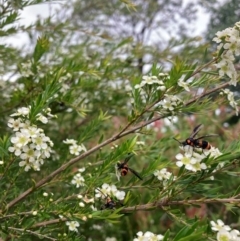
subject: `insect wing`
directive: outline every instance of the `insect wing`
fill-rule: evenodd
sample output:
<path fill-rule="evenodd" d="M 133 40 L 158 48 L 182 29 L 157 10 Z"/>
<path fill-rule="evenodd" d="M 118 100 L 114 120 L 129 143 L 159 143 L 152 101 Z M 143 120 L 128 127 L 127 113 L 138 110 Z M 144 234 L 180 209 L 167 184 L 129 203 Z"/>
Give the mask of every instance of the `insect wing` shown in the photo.
<path fill-rule="evenodd" d="M 203 124 L 200 124 L 194 128 L 192 133 L 189 138 L 194 138 L 200 130 L 202 125 Z"/>
<path fill-rule="evenodd" d="M 130 154 L 125 158 L 124 163 L 125 165 L 131 158 L 132 156 L 133 158 L 134 154 Z"/>
<path fill-rule="evenodd" d="M 219 135 L 215 134 L 211 134 L 209 135 L 205 135 L 200 137 L 194 140 L 204 139 L 202 138 L 209 137 L 214 137 Z"/>
<path fill-rule="evenodd" d="M 128 168 L 131 172 L 141 180 L 143 180 L 141 176 L 134 170 L 130 168 Z"/>

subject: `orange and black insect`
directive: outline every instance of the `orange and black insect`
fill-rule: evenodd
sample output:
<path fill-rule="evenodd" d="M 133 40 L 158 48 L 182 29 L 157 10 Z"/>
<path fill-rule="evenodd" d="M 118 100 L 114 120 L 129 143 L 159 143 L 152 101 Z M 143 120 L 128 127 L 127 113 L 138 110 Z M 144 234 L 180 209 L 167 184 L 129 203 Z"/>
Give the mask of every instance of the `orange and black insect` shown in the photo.
<path fill-rule="evenodd" d="M 174 138 L 174 140 L 178 141 L 182 146 L 184 146 L 188 145 L 194 148 L 200 148 L 204 150 L 204 149 L 209 150 L 211 149 L 211 147 L 210 143 L 204 140 L 202 140 L 203 138 L 208 137 L 217 136 L 216 134 L 206 135 L 196 138 L 195 137 L 201 129 L 202 123 L 194 128 L 192 133 L 189 138 L 188 138 L 184 141 L 180 142 L 180 141 Z"/>
<path fill-rule="evenodd" d="M 130 154 L 125 158 L 124 162 L 120 163 L 117 163 L 118 172 L 119 170 L 121 174 L 121 176 L 126 176 L 128 172 L 129 171 L 130 171 L 137 177 L 141 180 L 143 180 L 141 176 L 134 170 L 128 166 L 128 162 L 133 155 L 134 154 Z"/>

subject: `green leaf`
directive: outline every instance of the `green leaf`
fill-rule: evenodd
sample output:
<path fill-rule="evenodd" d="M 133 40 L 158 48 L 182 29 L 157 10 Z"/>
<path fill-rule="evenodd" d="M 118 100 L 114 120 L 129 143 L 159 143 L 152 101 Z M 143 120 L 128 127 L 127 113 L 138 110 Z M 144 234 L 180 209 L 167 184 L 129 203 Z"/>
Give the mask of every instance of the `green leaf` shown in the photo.
<path fill-rule="evenodd" d="M 33 55 L 33 60 L 34 58 L 35 63 L 38 62 L 45 52 L 46 53 L 49 49 L 49 41 L 44 35 L 43 37 L 39 37 L 37 41 L 37 43 L 35 47 Z"/>

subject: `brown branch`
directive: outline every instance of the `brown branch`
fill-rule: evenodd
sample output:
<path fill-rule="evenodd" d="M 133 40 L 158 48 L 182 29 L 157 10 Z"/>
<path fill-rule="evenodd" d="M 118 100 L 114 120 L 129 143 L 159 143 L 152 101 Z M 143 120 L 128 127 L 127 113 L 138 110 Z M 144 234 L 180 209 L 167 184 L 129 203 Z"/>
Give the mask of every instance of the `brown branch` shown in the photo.
<path fill-rule="evenodd" d="M 40 187 L 49 181 L 69 167 L 74 164 L 88 156 L 96 151 L 112 142 L 113 142 L 129 134 L 135 133 L 138 130 L 150 124 L 167 116 L 168 115 L 161 115 L 159 116 L 154 118 L 150 120 L 143 122 L 140 124 L 134 127 L 129 130 L 122 132 L 122 130 L 118 133 L 114 135 L 110 138 L 98 145 L 92 148 L 79 156 L 72 159 L 68 162 L 64 164 L 46 177 L 41 180 L 35 184 L 35 186 L 30 188 L 11 201 L 6 205 L 6 209 L 8 209 L 14 206 L 14 205 L 22 200 L 36 189 Z M 225 83 L 217 87 L 194 98 L 186 103 L 185 106 L 187 106 L 200 99 L 216 91 L 229 85 L 229 83 Z"/>
<path fill-rule="evenodd" d="M 221 199 L 207 199 L 201 198 L 203 199 L 189 200 L 171 201 L 166 200 L 168 199 L 163 199 L 162 201 L 145 204 L 141 205 L 137 205 L 133 207 L 128 207 L 121 210 L 122 213 L 130 213 L 136 211 L 148 211 L 152 209 L 158 208 L 162 208 L 167 206 L 182 205 L 188 205 L 186 206 L 193 205 L 198 205 L 204 203 L 206 204 L 211 203 L 225 203 L 236 204 L 240 204 L 240 199 L 229 198 Z"/>
<path fill-rule="evenodd" d="M 33 228 L 43 227 L 45 226 L 55 224 L 62 222 L 64 222 L 68 220 L 67 218 L 57 218 L 59 219 L 55 219 L 42 222 L 36 224 L 30 227 Z"/>
<path fill-rule="evenodd" d="M 131 213 L 137 211 L 149 211 L 153 209 L 160 208 L 164 208 L 164 207 L 181 205 L 183 206 L 198 205 L 204 203 L 206 204 L 211 203 L 225 203 L 236 204 L 240 204 L 240 199 L 234 199 L 232 196 L 231 198 L 217 199 L 203 199 L 205 198 L 200 199 L 190 200 L 170 201 L 168 199 L 164 199 L 160 201 L 141 205 L 137 205 L 132 207 L 123 208 L 121 211 L 122 214 Z M 56 223 L 64 222 L 68 220 L 67 218 L 57 218 L 59 219 L 54 219 L 42 222 L 37 223 L 30 227 L 28 228 L 30 229 L 42 227 L 49 225 L 58 224 Z"/>
<path fill-rule="evenodd" d="M 19 232 L 21 232 L 21 234 L 25 232 L 29 233 L 38 237 L 44 238 L 49 240 L 56 241 L 57 241 L 57 239 L 49 237 L 49 236 L 41 234 L 37 232 L 34 232 L 28 229 L 16 228 L 12 227 L 8 227 L 8 229 L 13 230 Z"/>

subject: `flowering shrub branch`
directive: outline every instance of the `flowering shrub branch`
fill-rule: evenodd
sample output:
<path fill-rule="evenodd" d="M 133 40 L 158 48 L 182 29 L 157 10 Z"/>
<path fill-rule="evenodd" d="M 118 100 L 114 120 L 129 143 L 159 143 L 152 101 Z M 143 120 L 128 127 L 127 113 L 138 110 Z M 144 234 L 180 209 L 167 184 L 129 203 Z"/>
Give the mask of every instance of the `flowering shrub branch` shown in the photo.
<path fill-rule="evenodd" d="M 36 237 L 48 240 L 93 240 L 100 239 L 108 241 L 124 240 L 145 241 L 168 240 L 172 236 L 174 241 L 186 240 L 203 240 L 207 237 L 216 237 L 218 241 L 231 241 L 240 239 L 238 230 L 220 220 L 229 211 L 225 208 L 220 217 L 218 205 L 235 207 L 239 202 L 239 192 L 234 177 L 238 175 L 238 166 L 240 158 L 239 141 L 229 141 L 224 130 L 228 122 L 221 117 L 233 110 L 236 119 L 239 111 L 236 92 L 233 91 L 239 80 L 235 63 L 240 53 L 240 26 L 238 22 L 232 27 L 217 33 L 214 40 L 217 44 L 216 56 L 206 64 L 198 65 L 195 58 L 190 65 L 184 60 L 178 58 L 166 68 L 153 65 L 147 74 L 137 73 L 135 67 L 123 65 L 122 51 L 130 47 L 127 40 L 110 47 L 108 42 L 98 46 L 99 42 L 85 42 L 73 48 L 68 45 L 68 33 L 56 31 L 49 39 L 45 35 L 38 38 L 34 49 L 24 59 L 19 55 L 19 66 L 13 79 L 9 78 L 1 84 L 8 86 L 2 93 L 2 122 L 7 130 L 1 130 L 0 146 L 1 212 L 1 235 L 6 239 L 32 240 Z M 86 54 L 88 47 L 100 52 L 90 58 Z M 120 232 L 111 232 L 118 230 L 120 226 L 113 226 L 117 222 L 123 222 L 126 228 Z M 2 22 L 3 26 L 17 21 L 17 12 L 10 22 Z M 63 43 L 68 53 L 61 53 L 58 49 Z M 134 58 L 139 58 L 133 50 L 125 54 Z M 203 216 L 198 215 L 199 208 L 204 212 Z M 7 75 L 10 70 L 6 62 Z M 148 211 L 143 216 L 140 211 Z M 233 190 L 228 190 L 231 183 Z M 58 43 L 58 38 L 64 41 Z M 116 234 L 118 238 L 110 237 Z M 128 232 L 127 238 L 123 235 Z"/>
<path fill-rule="evenodd" d="M 123 128 L 124 132 L 122 131 L 114 135 L 100 144 L 87 151 L 79 156 L 70 160 L 52 173 L 48 176 L 36 183 L 34 188 L 31 188 L 22 193 L 21 195 L 7 204 L 6 208 L 9 209 L 17 203 L 23 199 L 35 190 L 35 189 L 40 187 L 49 181 L 69 167 L 79 161 L 85 158 L 96 151 L 105 146 L 127 135 L 132 134 L 146 126 L 152 123 L 165 117 L 166 116 L 159 116 L 157 117 L 152 119 L 144 122 L 139 125 L 136 126 L 131 128 L 130 130 L 125 130 L 129 127 L 129 123 Z M 229 83 L 225 83 L 207 92 L 202 94 L 199 96 L 194 98 L 184 105 L 187 106 L 201 99 L 206 96 L 211 94 L 221 89 L 226 87 Z"/>

